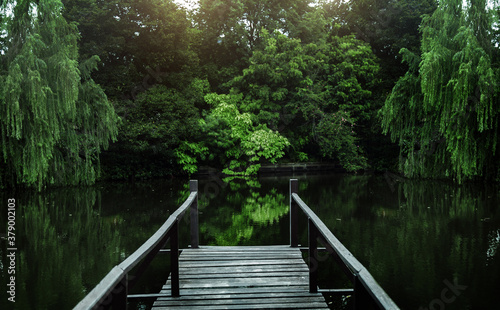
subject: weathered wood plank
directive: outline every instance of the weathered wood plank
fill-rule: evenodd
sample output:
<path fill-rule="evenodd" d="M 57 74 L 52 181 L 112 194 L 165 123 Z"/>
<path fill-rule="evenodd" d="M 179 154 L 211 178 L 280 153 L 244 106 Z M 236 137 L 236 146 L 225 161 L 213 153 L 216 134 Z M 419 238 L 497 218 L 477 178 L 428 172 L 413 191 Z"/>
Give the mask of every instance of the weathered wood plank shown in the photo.
<path fill-rule="evenodd" d="M 328 309 L 326 303 L 316 302 L 312 303 L 293 303 L 277 304 L 273 304 L 265 305 L 267 304 L 233 305 L 229 305 L 197 306 L 179 306 L 157 307 L 153 307 L 154 310 L 169 310 L 173 309 L 186 310 L 200 310 L 230 310 L 253 309 L 310 309 Z"/>
<path fill-rule="evenodd" d="M 255 259 L 262 260 L 275 260 L 280 259 L 278 260 L 293 259 L 302 259 L 301 255 L 292 254 L 290 255 L 275 255 L 271 254 L 265 255 L 254 255 L 250 254 L 240 255 L 235 255 L 231 253 L 226 254 L 210 255 L 183 255 L 180 257 L 180 261 L 215 261 L 234 260 L 232 261 L 241 260 L 250 260 L 248 259 L 255 260 Z"/>
<path fill-rule="evenodd" d="M 192 267 L 186 268 L 180 267 L 180 273 L 184 275 L 209 274 L 217 273 L 224 274 L 231 273 L 236 274 L 240 273 L 261 272 L 282 272 L 286 274 L 288 272 L 308 272 L 308 267 L 305 265 L 294 264 L 294 265 L 281 266 L 279 265 L 270 265 L 264 266 L 260 265 L 254 266 L 239 266 L 221 267 L 223 266 L 215 267 Z"/>
<path fill-rule="evenodd" d="M 260 287 L 254 287 L 250 288 L 221 288 L 199 289 L 183 289 L 181 296 L 203 295 L 210 298 L 210 295 L 221 295 L 230 294 L 234 295 L 243 294 L 262 294 L 269 293 L 269 289 Z M 277 287 L 273 288 L 272 293 L 294 293 L 298 294 L 308 292 L 308 288 L 307 284 L 302 286 L 292 286 L 294 287 L 287 286 Z M 162 294 L 170 294 L 170 286 L 164 285 L 161 291 Z"/>
<path fill-rule="evenodd" d="M 200 248 L 194 249 L 190 248 L 184 250 L 185 254 L 190 255 L 212 254 L 229 253 L 246 254 L 244 253 L 263 254 L 269 253 L 284 254 L 292 254 L 299 253 L 295 250 L 298 248 L 277 248 L 273 247 L 270 249 L 265 249 L 262 247 L 254 247 L 251 249 L 244 249 L 242 247 L 238 248 L 234 248 L 233 250 L 229 249 L 210 249 Z"/>
<path fill-rule="evenodd" d="M 180 297 L 170 297 L 171 287 L 170 278 L 161 291 L 162 296 L 155 301 L 152 309 L 278 309 L 282 308 L 293 309 L 315 308 L 320 309 L 328 309 L 322 294 L 309 294 L 308 277 L 308 268 L 303 259 L 300 249 L 287 246 L 220 247 L 211 247 L 201 246 L 197 249 L 185 249 L 179 257 L 180 291 Z"/>
<path fill-rule="evenodd" d="M 198 248 L 189 248 L 185 249 L 185 254 L 204 254 L 231 253 L 253 253 L 257 254 L 274 253 L 288 254 L 293 253 L 298 253 L 297 248 L 278 246 L 238 246 L 230 247 L 232 246 L 209 247 L 205 246 L 201 246 Z"/>
<path fill-rule="evenodd" d="M 205 290 L 199 290 L 200 294 L 195 294 L 183 295 L 175 299 L 180 301 L 195 300 L 206 300 L 229 299 L 251 299 L 256 298 L 260 299 L 271 298 L 287 298 L 291 297 L 295 298 L 302 297 L 308 298 L 315 297 L 322 297 L 321 293 L 317 295 L 303 291 L 281 292 L 269 292 L 269 290 L 264 291 L 259 293 L 248 293 L 216 294 L 203 294 Z M 166 295 L 161 296 L 160 294 L 156 294 L 159 301 L 166 300 L 171 300 L 170 296 Z"/>
<path fill-rule="evenodd" d="M 210 267 L 217 267 L 240 266 L 252 266 L 275 265 L 301 265 L 305 263 L 302 260 L 297 259 L 293 260 L 288 260 L 284 261 L 276 260 L 267 260 L 263 261 L 255 260 L 226 261 L 202 262 L 203 266 Z M 181 267 L 185 268 L 194 267 L 199 267 L 201 263 L 197 262 L 183 262 Z"/>
<path fill-rule="evenodd" d="M 199 248 L 201 249 L 211 251 L 225 251 L 229 250 L 250 251 L 259 250 L 263 251 L 278 250 L 288 250 L 293 251 L 296 249 L 287 245 L 266 245 L 244 246 L 215 246 L 205 245 L 201 247 Z M 192 250 L 196 250 L 194 249 L 189 249 Z"/>
<path fill-rule="evenodd" d="M 282 255 L 295 254 L 299 254 L 302 252 L 298 252 L 292 248 L 286 248 L 282 249 L 276 248 L 277 249 L 266 250 L 262 248 L 256 248 L 253 250 L 241 250 L 237 249 L 231 250 L 214 250 L 198 248 L 199 249 L 184 249 L 185 255 L 216 255 L 229 253 L 234 254 L 247 254 L 260 255 L 271 254 Z"/>
<path fill-rule="evenodd" d="M 215 282 L 214 279 L 182 279 L 179 281 L 180 289 L 189 288 L 200 288 L 223 287 L 263 287 L 284 286 L 288 286 L 303 285 L 308 283 L 307 277 L 275 277 L 273 278 L 225 278 L 217 279 Z M 171 283 L 169 279 L 167 282 L 167 287 Z"/>
<path fill-rule="evenodd" d="M 288 251 L 293 252 L 298 248 L 294 247 L 291 247 L 287 245 L 269 246 L 262 245 L 256 246 L 207 246 L 205 245 L 198 248 L 187 248 L 188 252 L 196 252 L 201 250 L 205 252 L 223 252 L 227 251 L 252 252 L 258 251 L 262 252 L 271 251 L 277 251 L 284 252 Z"/>
<path fill-rule="evenodd" d="M 156 304 L 158 306 L 196 306 L 219 305 L 257 305 L 261 304 L 270 305 L 276 305 L 290 303 L 296 304 L 303 303 L 312 304 L 310 303 L 318 302 L 318 297 L 314 296 L 307 297 L 305 296 L 295 297 L 291 296 L 281 297 L 275 297 L 263 296 L 260 298 L 242 298 L 234 299 L 230 298 L 216 299 L 206 299 L 202 300 L 198 299 L 194 300 L 190 299 L 171 300 L 158 300 Z"/>
<path fill-rule="evenodd" d="M 288 271 L 286 272 L 252 272 L 232 273 L 216 274 L 218 273 L 206 274 L 199 273 L 195 274 L 183 274 L 182 279 L 211 279 L 218 282 L 218 279 L 245 278 L 262 278 L 275 277 L 273 278 L 280 277 L 304 277 L 304 271 L 293 272 L 295 271 Z"/>

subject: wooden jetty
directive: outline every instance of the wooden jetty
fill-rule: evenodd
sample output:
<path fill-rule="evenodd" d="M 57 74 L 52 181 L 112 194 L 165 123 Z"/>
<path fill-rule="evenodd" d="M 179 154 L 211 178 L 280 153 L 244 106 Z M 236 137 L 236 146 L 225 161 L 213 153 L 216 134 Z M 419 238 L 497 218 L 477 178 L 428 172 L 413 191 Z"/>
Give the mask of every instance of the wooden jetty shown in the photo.
<path fill-rule="evenodd" d="M 298 195 L 298 181 L 293 178 L 290 182 L 290 244 L 273 246 L 239 246 L 233 247 L 199 246 L 198 225 L 198 181 L 190 181 L 190 196 L 143 245 L 121 263 L 113 268 L 101 281 L 74 309 L 127 309 L 128 301 L 150 299 L 154 300 L 153 309 L 325 309 L 329 309 L 322 294 L 353 296 L 352 309 L 399 309 L 362 264 L 342 244 Z M 133 287 L 156 255 L 161 252 L 169 253 L 171 270 L 166 283 L 158 294 L 129 294 L 129 289 Z M 323 244 L 322 250 L 334 257 L 336 262 L 352 282 L 353 288 L 329 289 L 319 288 L 317 280 L 320 266 L 318 243 Z M 180 221 L 189 209 L 191 244 L 189 249 L 179 249 L 178 232 Z M 305 249 L 298 246 L 298 228 L 299 210 L 308 218 L 308 245 Z M 307 261 L 303 259 L 302 250 L 307 251 Z M 128 275 L 133 268 L 134 274 Z M 164 248 L 168 242 L 170 248 Z"/>
<path fill-rule="evenodd" d="M 157 299 L 153 306 L 154 310 L 167 309 L 296 309 L 329 309 L 321 293 L 309 294 L 308 268 L 299 249 L 286 246 L 242 246 L 230 247 L 204 246 L 197 249 L 189 249 L 183 250 L 179 258 L 180 288 L 182 295 L 178 297 L 170 297 L 170 278 L 160 293 L 169 297 L 162 297 Z"/>

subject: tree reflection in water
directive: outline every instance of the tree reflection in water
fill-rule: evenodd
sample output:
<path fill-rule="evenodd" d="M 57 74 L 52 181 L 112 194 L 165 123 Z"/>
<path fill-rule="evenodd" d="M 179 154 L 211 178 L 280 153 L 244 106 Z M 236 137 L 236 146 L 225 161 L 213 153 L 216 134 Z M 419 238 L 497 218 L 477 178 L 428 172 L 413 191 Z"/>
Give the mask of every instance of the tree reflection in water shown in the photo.
<path fill-rule="evenodd" d="M 443 290 L 443 280 L 467 286 L 453 304 L 447 304 L 445 309 L 491 309 L 500 303 L 500 249 L 500 192 L 498 187 L 479 184 L 466 184 L 459 186 L 444 182 L 401 180 L 390 186 L 382 175 L 299 175 L 299 195 L 337 237 L 370 272 L 386 291 L 402 309 L 426 308 Z M 103 187 L 56 189 L 41 193 L 16 193 L 16 240 L 17 246 L 16 309 L 70 309 L 109 272 L 111 268 L 133 252 L 154 233 L 189 194 L 188 180 L 156 180 L 147 182 L 102 184 Z M 260 179 L 199 180 L 200 245 L 264 245 L 289 243 L 288 193 L 290 176 L 258 178 Z M 160 255 L 151 264 L 132 294 L 159 292 L 168 274 L 168 259 Z M 320 286 L 326 288 L 348 288 L 332 258 L 321 262 Z M 180 244 L 184 249 L 189 243 L 189 213 L 180 224 Z M 0 248 L 0 281 L 7 283 L 6 241 Z M 299 243 L 307 245 L 307 219 L 299 211 Z M 7 205 L 0 204 L 0 232 L 6 232 Z M 6 289 L 0 292 L 0 309 L 10 309 L 12 305 L 7 302 Z M 8 193 L 0 193 L 0 200 L 6 203 Z"/>
<path fill-rule="evenodd" d="M 200 221 L 200 236 L 205 240 L 203 244 L 225 246 L 236 245 L 267 244 L 272 243 L 280 233 L 280 228 L 277 224 L 289 211 L 287 196 L 275 188 L 270 189 L 266 194 L 262 193 L 260 182 L 254 178 L 231 178 L 223 179 L 227 186 L 222 186 L 218 195 L 205 195 L 200 197 L 200 209 L 205 213 Z M 288 226 L 288 216 L 286 222 Z"/>
<path fill-rule="evenodd" d="M 16 309 L 70 309 L 94 287 L 100 280 L 119 260 L 120 236 L 113 227 L 113 221 L 101 216 L 99 194 L 95 188 L 72 188 L 55 190 L 44 193 L 25 193 L 17 199 L 16 216 L 16 243 L 17 247 L 16 260 Z M 2 277 L 7 274 L 2 271 Z M 2 303 L 7 299 L 2 297 Z M 5 259 L 4 253 L 0 256 Z"/>

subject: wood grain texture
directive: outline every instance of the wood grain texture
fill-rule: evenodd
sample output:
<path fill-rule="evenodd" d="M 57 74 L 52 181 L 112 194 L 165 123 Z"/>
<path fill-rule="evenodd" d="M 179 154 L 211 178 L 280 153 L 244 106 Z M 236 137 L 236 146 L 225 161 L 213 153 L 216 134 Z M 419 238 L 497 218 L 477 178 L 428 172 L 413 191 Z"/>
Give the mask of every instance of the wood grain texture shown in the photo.
<path fill-rule="evenodd" d="M 329 309 L 322 295 L 309 293 L 308 268 L 303 259 L 300 249 L 287 246 L 216 247 L 212 246 L 201 246 L 197 249 L 185 249 L 179 257 L 180 297 L 171 297 L 170 278 L 159 294 L 153 306 L 154 310 L 167 309 Z"/>

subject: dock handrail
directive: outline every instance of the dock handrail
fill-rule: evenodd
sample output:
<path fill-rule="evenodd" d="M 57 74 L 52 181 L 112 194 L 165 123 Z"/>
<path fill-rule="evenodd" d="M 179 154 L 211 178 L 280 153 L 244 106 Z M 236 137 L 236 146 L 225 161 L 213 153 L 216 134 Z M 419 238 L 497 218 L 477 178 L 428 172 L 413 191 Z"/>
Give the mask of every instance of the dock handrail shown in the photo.
<path fill-rule="evenodd" d="M 180 207 L 173 213 L 168 218 L 160 228 L 143 244 L 132 254 L 121 263 L 113 268 L 100 282 L 97 286 L 78 303 L 74 309 L 80 310 L 87 309 L 94 309 L 111 306 L 114 309 L 127 309 L 127 301 L 128 289 L 134 285 L 155 256 L 159 253 L 168 240 L 170 240 L 171 280 L 171 292 L 172 296 L 179 296 L 179 278 L 178 257 L 179 253 L 178 232 L 178 223 L 189 208 L 190 210 L 191 248 L 198 248 L 199 237 L 198 220 L 198 180 L 190 180 L 190 195 Z M 129 278 L 129 273 L 134 267 L 138 267 L 137 273 Z"/>
<path fill-rule="evenodd" d="M 299 207 L 308 218 L 309 284 L 309 292 L 314 293 L 330 293 L 344 295 L 354 295 L 354 309 L 399 309 L 398 307 L 376 281 L 368 271 L 334 235 L 321 220 L 298 195 L 298 180 L 290 179 L 290 247 L 298 247 L 298 213 Z M 192 180 L 190 184 L 190 195 L 185 201 L 144 244 L 122 262 L 114 267 L 100 282 L 93 290 L 82 299 L 74 309 L 100 309 L 112 307 L 114 309 L 127 309 L 127 299 L 136 298 L 155 298 L 162 294 L 128 295 L 128 290 L 136 284 L 138 279 L 160 251 L 169 251 L 162 248 L 170 240 L 170 255 L 171 269 L 170 274 L 171 294 L 174 298 L 180 296 L 179 287 L 179 239 L 178 224 L 187 210 L 190 209 L 191 248 L 198 248 L 199 239 L 198 216 L 198 181 Z M 318 239 L 335 259 L 337 263 L 343 270 L 354 285 L 354 289 L 318 289 L 318 269 L 319 265 L 318 248 Z M 129 276 L 129 272 L 137 267 L 135 275 Z"/>
<path fill-rule="evenodd" d="M 293 247 L 298 247 L 298 207 L 302 210 L 308 218 L 309 283 L 309 289 L 311 293 L 324 292 L 328 292 L 344 294 L 350 292 L 354 293 L 354 309 L 370 309 L 375 306 L 378 309 L 400 309 L 379 285 L 368 271 L 352 254 L 334 235 L 321 220 L 307 205 L 298 195 L 298 179 L 290 179 L 290 245 Z M 354 290 L 345 289 L 335 290 L 318 290 L 318 284 L 317 280 L 318 272 L 318 249 L 317 244 L 318 238 L 325 247 L 329 254 L 333 256 L 354 285 Z"/>

